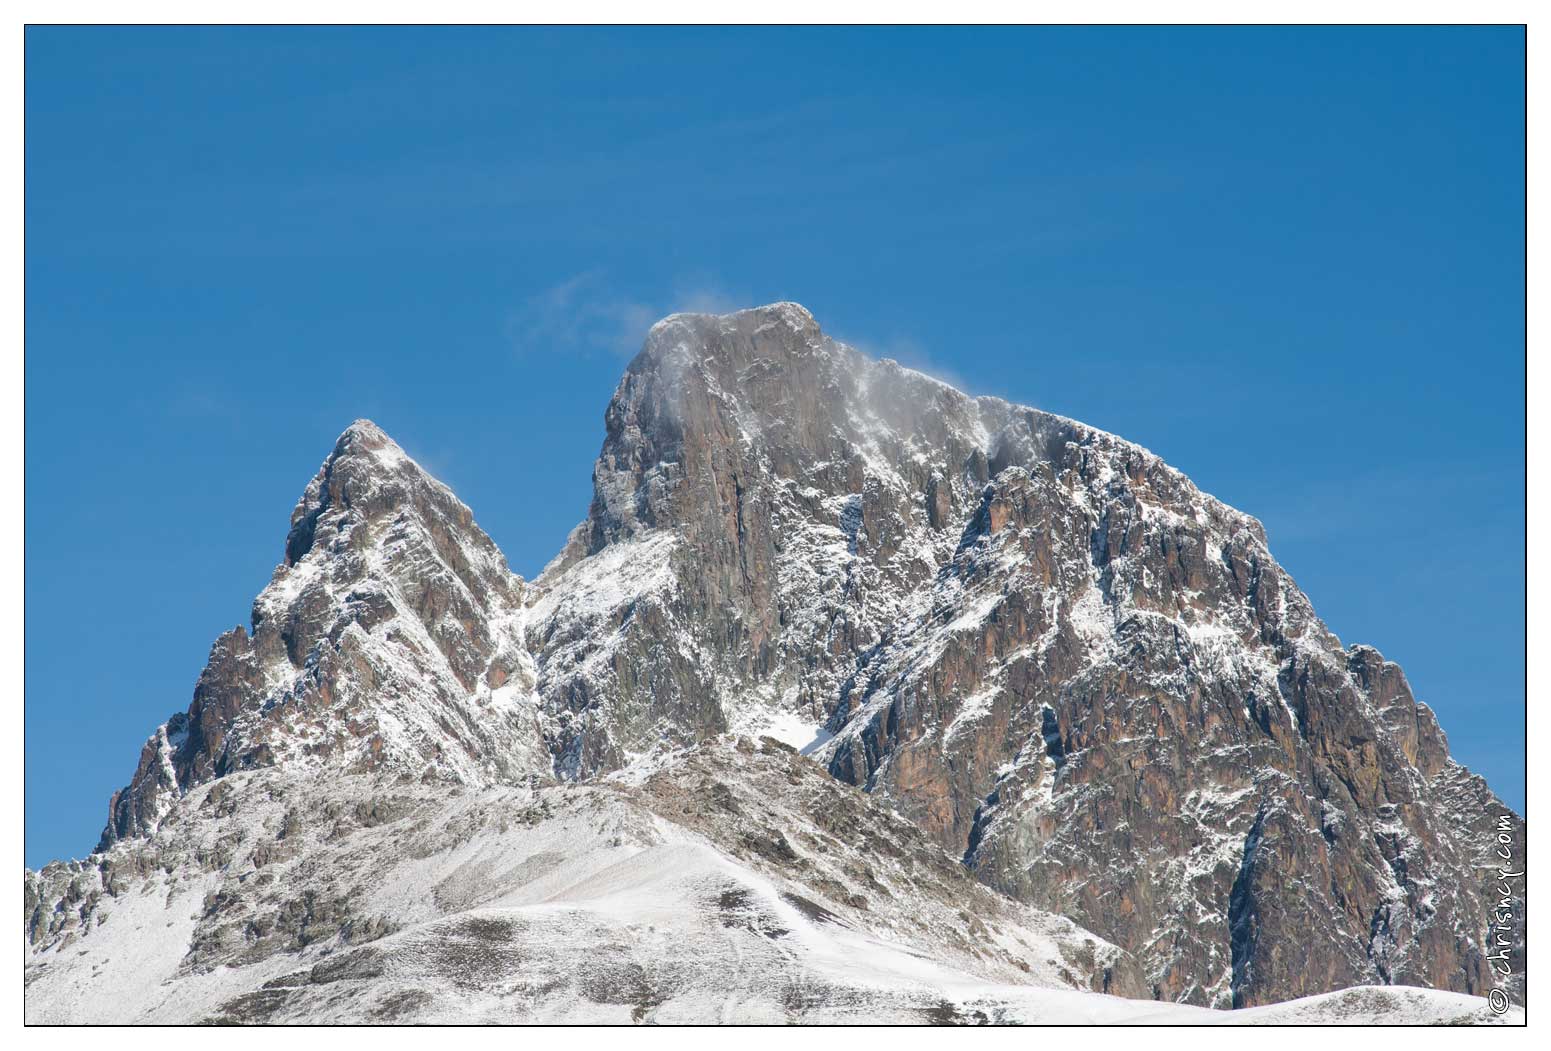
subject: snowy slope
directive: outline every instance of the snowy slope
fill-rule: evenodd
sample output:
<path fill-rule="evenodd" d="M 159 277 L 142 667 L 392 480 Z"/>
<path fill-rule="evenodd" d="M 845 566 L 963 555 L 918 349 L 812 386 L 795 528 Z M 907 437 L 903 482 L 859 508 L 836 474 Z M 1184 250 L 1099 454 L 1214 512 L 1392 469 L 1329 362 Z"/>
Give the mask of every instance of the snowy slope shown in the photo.
<path fill-rule="evenodd" d="M 370 774 L 335 779 L 239 773 L 198 791 L 150 838 L 118 844 L 91 865 L 55 866 L 28 881 L 29 899 L 61 901 L 72 919 L 28 952 L 26 1007 L 28 1022 L 374 1021 L 461 1022 L 1077 1022 L 1489 1020 L 1480 999 L 1421 990 L 1373 989 L 1229 1015 L 1091 992 L 1128 981 L 1126 955 L 1067 921 L 1018 905 L 978 885 L 907 824 L 775 741 L 739 738 L 653 759 L 597 785 L 452 791 Z"/>

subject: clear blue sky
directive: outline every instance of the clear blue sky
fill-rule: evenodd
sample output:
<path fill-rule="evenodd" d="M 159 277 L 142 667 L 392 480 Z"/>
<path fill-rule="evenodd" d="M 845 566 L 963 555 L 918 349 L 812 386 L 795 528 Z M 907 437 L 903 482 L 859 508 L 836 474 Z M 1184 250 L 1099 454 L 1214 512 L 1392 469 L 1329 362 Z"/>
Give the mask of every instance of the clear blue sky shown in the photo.
<path fill-rule="evenodd" d="M 1369 642 L 1403 664 L 1419 697 L 1434 705 L 1459 757 L 1522 810 L 1524 677 L 1523 36 L 1517 29 L 862 31 L 29 30 L 26 39 L 26 823 L 28 864 L 89 851 L 150 730 L 188 702 L 212 640 L 240 622 L 281 557 L 291 506 L 342 428 L 370 416 L 459 493 L 525 576 L 538 571 L 585 512 L 607 397 L 650 320 L 673 309 L 800 300 L 833 334 L 960 383 L 1088 421 L 1144 444 L 1267 526 L 1272 548 L 1344 642 Z"/>

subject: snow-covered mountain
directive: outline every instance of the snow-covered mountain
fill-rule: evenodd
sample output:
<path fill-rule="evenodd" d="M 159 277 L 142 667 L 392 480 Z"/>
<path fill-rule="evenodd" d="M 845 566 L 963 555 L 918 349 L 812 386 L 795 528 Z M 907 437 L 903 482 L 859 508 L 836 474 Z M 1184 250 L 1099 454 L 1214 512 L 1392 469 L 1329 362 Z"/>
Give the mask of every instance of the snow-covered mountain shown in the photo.
<path fill-rule="evenodd" d="M 1449 756 L 1442 732 L 1395 667 L 1368 647 L 1343 648 L 1270 555 L 1260 523 L 1208 496 L 1144 449 L 1066 419 L 958 390 L 830 340 L 801 306 L 780 304 L 724 316 L 674 315 L 655 326 L 610 403 L 590 514 L 536 582 L 519 580 L 464 506 L 369 422 L 348 428 L 294 510 L 284 561 L 243 627 L 218 639 L 191 706 L 153 734 L 92 858 L 27 875 L 28 1017 L 160 1020 L 442 1018 L 1180 1020 L 1193 1009 L 1103 996 L 1247 1008 L 1357 986 L 1423 986 L 1452 993 L 1367 989 L 1227 1015 L 1234 1020 L 1486 1017 L 1491 883 L 1481 874 L 1502 819 L 1522 851 L 1524 823 Z"/>

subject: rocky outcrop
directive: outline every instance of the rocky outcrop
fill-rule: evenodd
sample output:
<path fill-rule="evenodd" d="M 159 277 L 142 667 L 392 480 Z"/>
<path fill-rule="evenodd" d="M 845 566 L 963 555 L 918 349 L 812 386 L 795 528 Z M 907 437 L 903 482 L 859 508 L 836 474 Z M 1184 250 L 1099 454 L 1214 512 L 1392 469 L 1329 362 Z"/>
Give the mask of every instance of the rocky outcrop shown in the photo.
<path fill-rule="evenodd" d="M 219 639 L 189 709 L 152 735 L 130 786 L 115 796 L 103 847 L 155 833 L 197 786 L 269 767 L 376 774 L 469 787 L 590 779 L 728 732 L 782 731 L 837 779 L 870 792 L 993 889 L 1071 919 L 1125 950 L 1146 996 L 1236 1008 L 1362 984 L 1413 984 L 1480 994 L 1491 985 L 1493 882 L 1484 875 L 1500 824 L 1523 845 L 1524 823 L 1450 757 L 1443 733 L 1396 666 L 1368 647 L 1343 647 L 1270 554 L 1261 524 L 1208 495 L 1145 449 L 1079 423 L 993 398 L 974 398 L 890 361 L 875 361 L 829 338 L 801 306 L 780 304 L 725 316 L 675 315 L 654 326 L 609 403 L 590 512 L 553 563 L 531 584 L 516 578 L 465 507 L 368 422 L 348 429 L 294 511 L 284 564 L 255 604 L 251 624 Z M 1514 974 L 1524 975 L 1522 936 L 1511 947 Z"/>

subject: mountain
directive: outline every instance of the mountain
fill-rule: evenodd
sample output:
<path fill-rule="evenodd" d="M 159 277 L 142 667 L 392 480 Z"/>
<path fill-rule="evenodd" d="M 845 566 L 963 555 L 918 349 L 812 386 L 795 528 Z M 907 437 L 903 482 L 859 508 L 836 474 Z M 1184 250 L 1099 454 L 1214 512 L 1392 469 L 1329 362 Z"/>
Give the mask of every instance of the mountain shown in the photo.
<path fill-rule="evenodd" d="M 121 981 L 99 949 L 157 986 L 133 996 L 137 1019 L 366 1018 L 359 993 L 314 976 L 356 958 L 384 1000 L 424 983 L 446 985 L 402 1005 L 405 1017 L 600 1018 L 609 1003 L 650 1018 L 1077 1018 L 1180 1020 L 1183 1009 L 1103 999 L 1102 992 L 1236 1011 L 1238 1019 L 1474 1016 L 1493 981 L 1490 877 L 1499 823 L 1522 857 L 1525 823 L 1450 757 L 1442 731 L 1396 667 L 1367 646 L 1342 647 L 1269 552 L 1261 524 L 1207 495 L 1146 450 L 1068 419 L 956 389 L 830 340 L 803 308 L 789 302 L 723 316 L 675 315 L 654 326 L 609 403 L 589 514 L 537 581 L 519 580 L 467 509 L 369 422 L 348 428 L 294 510 L 284 560 L 243 627 L 219 638 L 190 705 L 153 734 L 92 859 L 27 875 L 29 1013 L 71 1018 L 82 993 Z M 588 993 L 598 954 L 631 958 L 630 1003 Z M 1358 986 L 1419 986 L 1471 995 L 1364 990 L 1277 1008 L 1259 1006 Z M 150 931 L 152 907 L 177 914 L 174 937 Z M 133 966 L 146 941 L 158 941 L 158 966 Z M 747 980 L 713 1006 L 728 970 Z M 1522 1000 L 1523 935 L 1510 956 Z"/>

